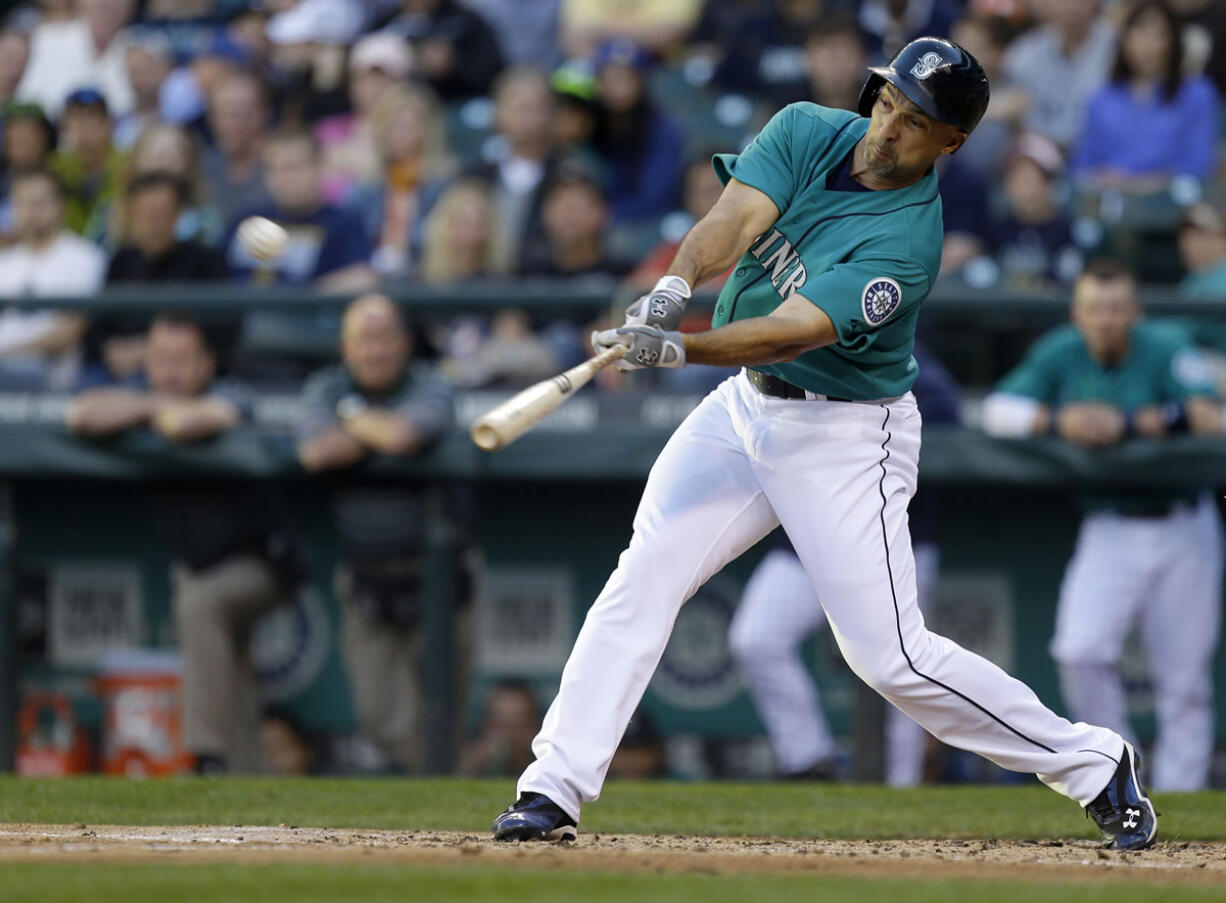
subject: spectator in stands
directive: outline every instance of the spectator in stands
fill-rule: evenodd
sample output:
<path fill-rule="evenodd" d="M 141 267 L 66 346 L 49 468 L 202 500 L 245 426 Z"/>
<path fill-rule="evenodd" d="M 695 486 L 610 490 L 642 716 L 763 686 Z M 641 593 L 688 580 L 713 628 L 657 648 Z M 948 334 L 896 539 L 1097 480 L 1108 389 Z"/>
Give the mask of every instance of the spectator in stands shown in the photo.
<path fill-rule="evenodd" d="M 1071 219 L 1057 201 L 1057 184 L 1064 173 L 1064 162 L 1058 148 L 1049 139 L 1030 133 L 1018 139 L 1005 162 L 1003 177 L 1003 209 L 995 214 L 991 234 L 992 250 L 1001 268 L 1002 281 L 1011 287 L 1024 290 L 1055 284 L 1070 286 L 1082 268 L 1083 256 L 1073 239 Z"/>
<path fill-rule="evenodd" d="M 985 178 L 994 181 L 999 177 L 1002 164 L 1028 106 L 1027 93 L 1013 84 L 1003 67 L 1004 56 L 1013 32 L 1012 24 L 1000 16 L 977 15 L 960 18 L 952 27 L 951 38 L 975 57 L 983 67 L 991 86 L 991 98 L 985 116 L 957 153 L 961 160 L 974 166 Z"/>
<path fill-rule="evenodd" d="M 1170 0 L 1171 7 L 1180 18 L 1188 43 L 1190 71 L 1198 71 L 1202 69 L 1214 84 L 1219 94 L 1226 94 L 1226 0 Z M 1199 45 L 1199 54 L 1193 53 L 1193 45 Z"/>
<path fill-rule="evenodd" d="M 667 757 L 663 739 L 650 716 L 640 707 L 632 716 L 609 766 L 608 777 L 614 780 L 646 780 L 662 778 L 667 774 Z"/>
<path fill-rule="evenodd" d="M 107 272 L 107 284 L 156 283 L 179 284 L 225 280 L 229 274 L 221 251 L 194 241 L 181 241 L 176 236 L 176 225 L 188 200 L 188 186 L 181 178 L 169 172 L 153 170 L 139 174 L 128 184 L 124 204 L 124 230 L 119 248 L 111 258 Z M 90 327 L 86 341 L 87 363 L 91 378 L 107 382 L 127 380 L 144 365 L 145 339 L 151 318 L 140 314 L 112 314 L 97 316 Z"/>
<path fill-rule="evenodd" d="M 418 769 L 421 743 L 422 592 L 425 569 L 425 495 L 422 484 L 402 481 L 379 483 L 369 479 L 346 481 L 332 496 L 343 562 L 336 572 L 335 589 L 342 606 L 342 647 L 360 728 L 388 762 L 409 773 Z M 413 360 L 412 338 L 393 303 L 384 295 L 364 295 L 345 310 L 341 334 L 341 364 L 314 374 L 303 389 L 307 413 L 299 432 L 298 455 L 303 467 L 310 473 L 345 470 L 373 457 L 411 458 L 425 452 L 453 423 L 451 387 L 427 365 Z M 467 657 L 467 593 L 459 589 L 454 601 L 457 609 L 456 659 L 460 672 Z"/>
<path fill-rule="evenodd" d="M 70 229 L 96 241 L 104 239 L 112 203 L 117 195 L 122 181 L 125 156 L 112 145 L 112 122 L 106 100 L 96 89 L 86 88 L 74 92 L 66 99 L 60 123 L 59 147 L 51 159 L 51 168 L 65 188 L 65 222 Z"/>
<path fill-rule="evenodd" d="M 1072 162 L 1077 177 L 1093 186 L 1143 192 L 1164 188 L 1172 176 L 1187 175 L 1204 181 L 1214 169 L 1219 120 L 1218 95 L 1211 82 L 1202 75 L 1184 76 L 1182 27 L 1164 0 L 1142 0 L 1130 9 L 1121 26 L 1120 43 L 1109 82 L 1091 97 L 1085 122 Z"/>
<path fill-rule="evenodd" d="M 546 242 L 542 250 L 524 260 L 522 271 L 523 275 L 562 278 L 594 277 L 610 280 L 625 276 L 629 269 L 628 262 L 614 258 L 606 248 L 609 207 L 599 184 L 584 168 L 574 165 L 562 164 L 544 190 L 542 215 Z"/>
<path fill-rule="evenodd" d="M 560 0 L 466 0 L 466 4 L 481 14 L 495 32 L 507 66 L 533 65 L 547 71 L 555 69 L 562 61 L 559 33 Z"/>
<path fill-rule="evenodd" d="M 220 81 L 208 96 L 208 124 L 214 143 L 202 154 L 201 167 L 209 203 L 216 208 L 223 222 L 230 223 L 248 206 L 263 206 L 271 201 L 265 182 L 261 149 L 271 112 L 264 86 L 256 76 L 245 73 L 235 73 Z"/>
<path fill-rule="evenodd" d="M 926 35 L 948 35 L 962 4 L 956 0 L 861 0 L 859 16 L 860 24 L 867 35 L 870 50 L 883 59 L 890 59 L 906 44 L 918 37 Z"/>
<path fill-rule="evenodd" d="M 6 28 L 0 32 L 0 105 L 6 106 L 16 100 L 18 86 L 25 70 L 29 56 L 29 39 L 26 34 L 13 28 Z"/>
<path fill-rule="evenodd" d="M 322 291 L 359 291 L 373 284 L 375 275 L 369 264 L 371 250 L 362 219 L 352 211 L 325 203 L 322 198 L 319 148 L 312 135 L 305 131 L 285 130 L 272 134 L 265 143 L 263 157 L 272 204 L 251 208 L 232 225 L 230 235 L 225 244 L 228 262 L 236 278 L 275 281 L 292 284 L 314 283 Z M 236 241 L 237 222 L 250 215 L 265 216 L 287 229 L 291 238 L 287 248 L 277 261 L 260 262 Z"/>
<path fill-rule="evenodd" d="M 1128 720 L 1125 691 L 1119 670 L 1127 634 L 1138 624 L 1150 668 L 1158 730 L 1149 781 L 1162 790 L 1199 790 L 1206 786 L 1213 749 L 1212 669 L 1222 594 L 1222 527 L 1211 487 L 1175 486 L 1164 489 L 1085 489 L 1079 494 L 1086 515 L 1061 587 L 1051 651 L 1059 666 L 1063 691 L 1072 719 L 1108 726 L 1136 742 Z M 1133 276 L 1119 265 L 1098 263 L 1089 265 L 1074 287 L 1071 324 L 1047 334 L 984 403 L 984 425 L 992 433 L 1009 436 L 1056 435 L 1077 446 L 1094 449 L 1112 446 L 1134 435 L 1158 440 L 1176 433 L 1221 434 L 1224 410 L 1214 397 L 1212 369 L 1179 326 L 1144 321 Z"/>
<path fill-rule="evenodd" d="M 2 125 L 2 150 L 0 156 L 0 243 L 5 243 L 13 235 L 14 227 L 10 194 L 12 183 L 19 174 L 45 169 L 55 145 L 55 130 L 37 105 L 14 103 L 4 109 Z"/>
<path fill-rule="evenodd" d="M 482 181 L 464 178 L 447 188 L 427 218 L 421 278 L 432 286 L 452 285 L 475 279 L 507 276 L 512 266 L 510 237 L 501 230 L 490 191 Z M 456 318 L 435 336 L 434 344 L 444 351 L 443 371 L 454 384 L 471 388 L 499 383 L 519 384 L 541 379 L 557 371 L 558 360 L 545 342 L 535 334 L 527 314 L 515 309 L 499 311 L 492 319 L 470 316 Z"/>
<path fill-rule="evenodd" d="M 487 693 L 482 708 L 482 721 L 476 736 L 465 744 L 461 754 L 459 772 L 466 776 L 516 776 L 534 760 L 530 745 L 541 725 L 541 711 L 533 689 L 525 682 L 514 680 L 503 680 L 492 686 Z"/>
<path fill-rule="evenodd" d="M 305 570 L 275 500 L 258 486 L 160 482 L 151 492 L 152 514 L 158 534 L 172 552 L 173 603 L 182 658 L 183 739 L 202 773 L 256 773 L 263 770 L 258 693 L 248 649 L 252 625 L 261 615 L 289 601 Z M 220 436 L 236 428 L 247 418 L 248 404 L 239 388 L 215 380 L 218 360 L 202 326 L 180 315 L 161 315 L 150 327 L 144 377 L 136 386 L 90 389 L 78 395 L 66 412 L 67 427 L 84 438 L 104 438 L 146 427 L 173 444 L 186 445 Z"/>
<path fill-rule="evenodd" d="M 92 295 L 101 288 L 106 262 L 98 247 L 65 229 L 63 196 L 57 178 L 45 171 L 30 171 L 15 176 L 11 192 L 18 243 L 0 251 L 0 297 Z M 0 381 L 12 388 L 67 388 L 75 380 L 79 365 L 79 344 L 87 323 L 81 315 L 49 311 L 21 311 L 10 308 L 0 313 Z"/>
<path fill-rule="evenodd" d="M 371 261 L 374 270 L 382 276 L 405 276 L 413 271 L 421 257 L 426 215 L 455 169 L 446 144 L 446 131 L 437 100 L 427 87 L 410 84 L 395 86 L 386 92 L 371 113 L 371 127 L 380 163 L 380 174 L 376 181 L 358 188 L 346 202 L 346 206 L 361 211 L 365 216 L 367 231 L 373 237 L 375 246 Z"/>
<path fill-rule="evenodd" d="M 554 72 L 550 79 L 554 89 L 555 108 L 552 142 L 558 157 L 589 157 L 598 164 L 601 160 L 594 147 L 597 124 L 596 82 L 594 76 L 582 65 L 566 65 Z"/>
<path fill-rule="evenodd" d="M 181 241 L 177 238 L 176 225 L 189 198 L 189 186 L 178 176 L 167 171 L 149 170 L 136 175 L 127 187 L 125 202 L 125 232 L 122 244 L 110 261 L 107 282 L 159 282 L 182 283 L 223 280 L 227 275 L 225 259 L 220 251 L 195 241 Z"/>
<path fill-rule="evenodd" d="M 512 265 L 510 238 L 501 228 L 494 209 L 491 193 L 484 183 L 474 179 L 463 179 L 454 183 L 445 190 L 428 216 L 425 225 L 425 242 L 420 275 L 425 282 L 435 286 L 453 284 L 476 279 L 504 276 L 510 272 Z"/>
<path fill-rule="evenodd" d="M 261 722 L 261 742 L 264 758 L 268 765 L 268 773 L 275 776 L 304 776 L 313 773 L 316 768 L 316 750 L 311 738 L 299 722 L 287 712 L 278 708 L 264 712 Z"/>
<path fill-rule="evenodd" d="M 1179 230 L 1179 251 L 1187 274 L 1180 286 L 1181 293 L 1190 297 L 1208 297 L 1226 299 L 1226 220 L 1217 208 L 1207 203 L 1199 203 L 1185 210 Z"/>
<path fill-rule="evenodd" d="M 722 193 L 723 187 L 711 163 L 712 153 L 702 152 L 693 156 L 685 169 L 682 209 L 671 213 L 664 221 L 666 235 L 644 258 L 628 277 L 628 283 L 636 291 L 646 293 L 667 273 L 685 235 L 693 225 L 707 213 Z M 721 289 L 728 272 L 708 283 L 711 290 Z M 710 318 L 708 313 L 698 315 L 705 318 L 706 322 L 702 329 L 709 329 Z"/>
<path fill-rule="evenodd" d="M 589 58 L 603 44 L 612 40 L 622 40 L 634 43 L 661 57 L 678 47 L 698 22 L 702 7 L 701 0 L 564 0 L 562 7 L 561 28 L 563 49 L 571 59 Z"/>
<path fill-rule="evenodd" d="M 810 30 L 805 43 L 805 55 L 808 95 L 795 100 L 808 99 L 820 105 L 837 109 L 856 111 L 868 61 L 868 55 L 863 33 L 852 19 L 833 17 Z"/>
<path fill-rule="evenodd" d="M 159 114 L 162 121 L 202 131 L 208 107 L 208 99 L 215 88 L 228 78 L 242 71 L 246 61 L 244 51 L 224 34 L 217 33 L 210 42 L 201 47 L 191 47 L 182 63 L 166 76 L 159 92 Z"/>
<path fill-rule="evenodd" d="M 142 175 L 155 172 L 171 174 L 181 180 L 187 186 L 187 199 L 175 228 L 175 236 L 181 240 L 197 240 L 214 246 L 219 243 L 225 226 L 216 208 L 204 202 L 205 189 L 200 166 L 198 146 L 192 135 L 181 127 L 165 124 L 154 124 L 142 132 L 128 155 L 124 181 L 125 188 Z M 110 232 L 114 235 L 123 235 L 122 205 L 112 219 Z"/>
<path fill-rule="evenodd" d="M 348 86 L 349 112 L 321 120 L 313 130 L 323 150 L 324 197 L 331 202 L 339 201 L 359 184 L 368 184 L 378 179 L 380 167 L 379 155 L 371 123 L 371 115 L 381 98 L 392 88 L 407 78 L 413 66 L 408 45 L 399 37 L 387 31 L 364 36 L 351 49 L 348 64 Z"/>
<path fill-rule="evenodd" d="M 976 169 L 955 156 L 944 156 L 937 167 L 942 205 L 944 236 L 940 271 L 942 275 L 952 275 L 960 272 L 972 261 L 984 256 L 990 249 L 990 224 L 988 204 L 989 190 L 986 182 Z"/>
<path fill-rule="evenodd" d="M 496 131 L 501 140 L 496 157 L 469 167 L 469 174 L 490 184 L 501 228 L 516 241 L 515 258 L 522 261 L 527 253 L 539 253 L 544 240 L 541 216 L 544 188 L 558 161 L 554 153 L 555 103 L 553 90 L 545 73 L 536 67 L 524 65 L 506 70 L 499 76 L 494 89 Z"/>
<path fill-rule="evenodd" d="M 1100 0 L 1045 0 L 1034 5 L 1043 23 L 1013 41 L 1005 55 L 1004 72 L 1010 82 L 1027 93 L 1028 107 L 1024 121 L 1025 128 L 1048 137 L 1063 148 L 1071 146 L 1081 132 L 1088 100 L 1105 80 L 1111 67 L 1115 44 L 1114 32 L 1110 24 L 1100 16 Z"/>
<path fill-rule="evenodd" d="M 117 115 L 125 115 L 132 106 L 132 91 L 125 66 L 126 40 L 120 32 L 133 15 L 134 0 L 81 0 L 77 5 L 78 16 L 65 21 L 43 21 L 36 27 L 31 37 L 29 59 L 17 91 L 19 99 L 39 103 L 53 118 L 58 116 L 70 93 L 85 85 L 97 85 L 108 105 Z"/>
<path fill-rule="evenodd" d="M 600 46 L 593 60 L 597 75 L 597 129 L 593 145 L 611 167 L 610 199 L 614 221 L 620 223 L 642 222 L 665 214 L 675 200 L 683 169 L 683 137 L 673 120 L 655 107 L 647 94 L 646 76 L 651 60 L 643 48 L 625 39 L 615 39 Z"/>
<path fill-rule="evenodd" d="M 117 120 L 114 132 L 114 144 L 122 150 L 129 150 L 144 130 L 160 121 L 160 89 L 171 71 L 173 62 L 169 45 L 162 41 L 146 39 L 138 43 L 131 43 L 125 50 L 125 63 L 127 75 L 132 88 L 133 100 L 132 108 Z"/>
<path fill-rule="evenodd" d="M 409 42 L 412 47 L 416 70 L 442 100 L 447 101 L 488 94 L 503 62 L 498 40 L 490 26 L 479 13 L 454 0 L 402 0 L 399 13 L 383 26 L 390 32 Z"/>

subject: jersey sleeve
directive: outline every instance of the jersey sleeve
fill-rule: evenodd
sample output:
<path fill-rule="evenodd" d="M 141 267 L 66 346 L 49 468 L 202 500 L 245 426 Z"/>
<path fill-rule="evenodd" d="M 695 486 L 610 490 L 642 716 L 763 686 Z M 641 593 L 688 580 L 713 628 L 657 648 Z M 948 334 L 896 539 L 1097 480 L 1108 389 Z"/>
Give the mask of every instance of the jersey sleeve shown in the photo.
<path fill-rule="evenodd" d="M 801 127 L 800 114 L 794 106 L 787 106 L 773 116 L 744 151 L 739 154 L 716 154 L 712 160 L 716 173 L 724 184 L 734 178 L 766 194 L 781 213 L 786 210 L 797 190 L 797 184 L 804 167 L 807 142 L 799 131 Z"/>
<path fill-rule="evenodd" d="M 1057 404 L 1059 391 L 1061 362 L 1065 357 L 1065 342 L 1061 334 L 1052 334 L 1042 339 L 1032 347 L 1023 359 L 997 386 L 996 391 L 1003 394 L 1024 396 L 1050 406 Z"/>
<path fill-rule="evenodd" d="M 930 289 L 931 280 L 927 272 L 918 262 L 910 261 L 868 259 L 839 264 L 798 287 L 798 292 L 826 313 L 832 319 L 840 344 L 852 344 L 857 339 L 896 319 L 921 302 Z"/>
<path fill-rule="evenodd" d="M 1168 401 L 1184 401 L 1193 397 L 1216 397 L 1213 370 L 1204 353 L 1189 342 L 1178 344 L 1173 350 L 1164 369 L 1163 394 Z"/>

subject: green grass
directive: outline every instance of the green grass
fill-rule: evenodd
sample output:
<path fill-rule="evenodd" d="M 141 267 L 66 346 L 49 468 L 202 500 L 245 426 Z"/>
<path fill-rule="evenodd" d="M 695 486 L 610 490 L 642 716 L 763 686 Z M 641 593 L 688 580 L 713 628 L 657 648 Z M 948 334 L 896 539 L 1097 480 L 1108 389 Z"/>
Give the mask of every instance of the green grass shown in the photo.
<path fill-rule="evenodd" d="M 1006 838 L 1091 837 L 1094 833 L 1079 807 L 1041 786 L 1003 787 L 928 787 L 903 791 L 870 785 L 808 785 L 765 783 L 663 783 L 609 782 L 602 800 L 585 808 L 582 828 L 587 832 L 698 834 L 844 838 Z M 339 779 L 184 779 L 138 782 L 114 778 L 36 779 L 0 778 L 0 822 L 142 824 L 296 825 L 330 827 L 459 830 L 482 834 L 514 793 L 511 780 Z M 1164 839 L 1226 840 L 1226 792 L 1160 795 Z"/>
<path fill-rule="evenodd" d="M 948 903 L 952 899 L 1001 903 L 1101 903 L 1196 903 L 1222 900 L 1222 888 L 1010 882 L 973 880 L 924 882 L 821 876 L 630 874 L 553 870 L 546 876 L 531 871 L 507 871 L 479 866 L 467 868 L 411 868 L 394 866 L 306 865 L 228 866 L 188 865 L 143 866 L 110 864 L 67 869 L 22 865 L 4 865 L 0 901 L 38 901 L 42 903 L 119 900 L 129 903 L 270 903 L 359 900 L 368 903 L 451 900 L 524 903 L 612 903 L 616 901 L 701 901 L 705 903 L 833 903 L 839 901 L 887 900 L 920 903 Z"/>

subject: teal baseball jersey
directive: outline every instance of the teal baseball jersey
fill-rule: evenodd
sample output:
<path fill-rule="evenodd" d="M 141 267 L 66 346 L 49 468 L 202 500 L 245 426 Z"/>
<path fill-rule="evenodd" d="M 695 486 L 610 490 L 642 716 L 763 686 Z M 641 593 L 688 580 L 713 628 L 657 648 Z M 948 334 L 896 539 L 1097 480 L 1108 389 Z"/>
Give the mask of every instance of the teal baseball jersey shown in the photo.
<path fill-rule="evenodd" d="M 906 188 L 882 191 L 842 190 L 829 184 L 868 129 L 868 120 L 850 112 L 825 108 L 811 103 L 795 103 L 780 110 L 741 154 L 717 154 L 712 163 L 724 184 L 732 177 L 766 194 L 780 211 L 778 221 L 747 250 L 721 291 L 713 318 L 713 326 L 768 314 L 795 292 L 821 308 L 833 321 L 839 338 L 835 344 L 803 353 L 792 361 L 755 368 L 817 393 L 860 400 L 899 396 L 909 391 L 918 370 L 911 354 L 919 310 L 938 273 L 942 246 L 942 210 L 935 171 Z"/>
<path fill-rule="evenodd" d="M 1134 326 L 1128 356 L 1114 367 L 1106 368 L 1092 358 L 1081 334 L 1072 324 L 1055 328 L 1036 343 L 1024 359 L 996 388 L 999 392 L 1032 398 L 1054 409 L 1066 404 L 1081 402 L 1106 402 L 1128 414 L 1144 407 L 1184 401 L 1195 396 L 1215 397 L 1213 374 L 1205 358 L 1182 327 L 1172 323 L 1141 321 Z M 1087 508 L 1126 511 L 1152 507 L 1196 494 L 1165 491 L 1119 493 L 1082 493 L 1082 500 Z"/>

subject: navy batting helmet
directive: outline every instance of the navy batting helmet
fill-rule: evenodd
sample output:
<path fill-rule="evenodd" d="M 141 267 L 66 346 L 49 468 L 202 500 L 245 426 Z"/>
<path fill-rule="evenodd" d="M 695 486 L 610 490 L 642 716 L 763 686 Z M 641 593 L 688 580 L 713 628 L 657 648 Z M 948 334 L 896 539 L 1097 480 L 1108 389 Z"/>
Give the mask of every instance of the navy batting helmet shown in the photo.
<path fill-rule="evenodd" d="M 868 117 L 883 86 L 887 81 L 934 120 L 955 126 L 969 133 L 975 128 L 986 110 L 989 99 L 989 84 L 985 72 L 977 60 L 963 48 L 949 40 L 923 36 L 902 48 L 887 67 L 872 67 L 860 94 L 857 112 Z"/>

